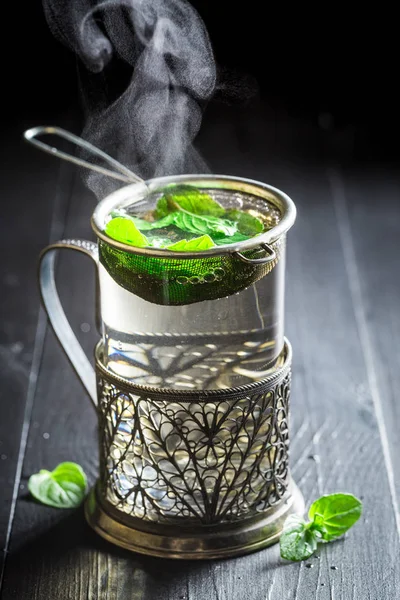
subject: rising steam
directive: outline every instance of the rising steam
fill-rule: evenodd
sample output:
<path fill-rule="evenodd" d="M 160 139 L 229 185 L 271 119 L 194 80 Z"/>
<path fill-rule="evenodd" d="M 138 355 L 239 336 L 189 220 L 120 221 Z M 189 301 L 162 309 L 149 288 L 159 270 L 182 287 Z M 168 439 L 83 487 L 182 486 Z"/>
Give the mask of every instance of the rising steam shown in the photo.
<path fill-rule="evenodd" d="M 87 119 L 83 136 L 143 177 L 190 172 L 203 172 L 207 169 L 192 143 L 200 127 L 203 105 L 213 94 L 216 81 L 216 72 L 212 49 L 205 26 L 195 9 L 185 0 L 43 0 L 46 18 L 53 34 L 77 54 L 85 67 L 83 90 L 87 109 Z M 117 98 L 107 98 L 107 79 L 113 72 L 111 67 L 116 60 L 132 67 L 126 87 Z M 88 186 L 101 198 L 115 187 L 115 183 L 91 171 L 87 179 Z"/>

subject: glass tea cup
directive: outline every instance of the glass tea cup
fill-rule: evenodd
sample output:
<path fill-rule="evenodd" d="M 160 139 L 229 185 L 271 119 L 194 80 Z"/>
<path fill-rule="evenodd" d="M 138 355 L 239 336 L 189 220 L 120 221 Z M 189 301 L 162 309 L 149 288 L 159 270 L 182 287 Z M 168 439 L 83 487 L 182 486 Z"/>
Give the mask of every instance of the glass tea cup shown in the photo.
<path fill-rule="evenodd" d="M 97 244 L 80 240 L 63 240 L 45 249 L 42 254 L 40 283 L 43 299 L 52 324 L 71 362 L 91 395 L 95 394 L 93 372 L 62 311 L 54 283 L 54 252 L 62 247 L 83 251 L 95 261 L 98 275 L 97 319 L 103 342 L 103 358 L 105 369 L 139 386 L 183 390 L 205 390 L 234 388 L 263 378 L 281 363 L 284 340 L 284 286 L 286 233 L 295 220 L 295 206 L 286 194 L 266 184 L 241 178 L 216 175 L 183 175 L 156 179 L 123 187 L 108 196 L 97 205 L 92 217 L 92 227 L 98 238 Z M 105 234 L 105 225 L 111 212 L 122 208 L 137 214 L 153 209 L 166 187 L 175 184 L 191 185 L 205 191 L 226 208 L 248 211 L 262 219 L 268 228 L 260 235 L 241 242 L 190 253 L 157 248 L 138 248 L 116 241 Z"/>

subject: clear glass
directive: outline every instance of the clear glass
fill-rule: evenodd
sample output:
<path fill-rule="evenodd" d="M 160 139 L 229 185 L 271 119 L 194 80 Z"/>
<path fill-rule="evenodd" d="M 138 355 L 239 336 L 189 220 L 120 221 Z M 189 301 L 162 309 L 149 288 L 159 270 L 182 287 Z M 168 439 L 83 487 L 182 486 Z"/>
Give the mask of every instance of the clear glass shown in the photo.
<path fill-rule="evenodd" d="M 285 259 L 285 233 L 279 239 L 279 259 L 270 272 L 243 290 L 224 297 L 177 306 L 170 306 L 152 303 L 123 288 L 100 263 L 99 270 L 105 356 L 105 365 L 114 373 L 140 385 L 188 390 L 221 389 L 234 387 L 255 381 L 269 374 L 282 350 L 284 330 L 283 320 Z M 279 222 L 280 214 L 275 206 L 250 194 L 231 192 L 224 190 L 206 190 L 225 206 L 250 210 L 268 220 L 271 226 Z M 134 205 L 134 213 L 151 209 L 155 199 Z"/>

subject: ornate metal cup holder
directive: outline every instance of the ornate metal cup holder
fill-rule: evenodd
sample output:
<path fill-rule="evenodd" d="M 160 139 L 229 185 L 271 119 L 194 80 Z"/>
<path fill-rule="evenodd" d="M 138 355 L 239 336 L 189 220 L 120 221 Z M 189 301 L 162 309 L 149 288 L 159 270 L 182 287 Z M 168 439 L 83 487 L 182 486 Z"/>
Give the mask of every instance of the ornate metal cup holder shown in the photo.
<path fill-rule="evenodd" d="M 136 385 L 111 373 L 102 364 L 102 344 L 96 347 L 96 369 L 98 404 L 100 452 L 100 476 L 86 503 L 85 512 L 89 524 L 104 538 L 127 549 L 154 556 L 189 559 L 217 558 L 244 554 L 272 544 L 278 540 L 285 520 L 290 513 L 302 513 L 304 508 L 302 496 L 291 479 L 288 463 L 289 438 L 288 421 L 291 368 L 291 346 L 285 339 L 285 362 L 265 379 L 235 388 L 203 391 L 161 389 Z"/>
<path fill-rule="evenodd" d="M 101 332 L 104 320 L 99 300 L 107 295 L 107 283 L 100 281 L 98 244 L 84 240 L 71 239 L 55 242 L 43 250 L 40 257 L 39 278 L 43 303 L 56 335 L 96 409 L 99 420 L 100 477 L 86 504 L 86 516 L 92 527 L 105 538 L 123 547 L 150 555 L 180 558 L 210 558 L 237 555 L 261 548 L 278 540 L 285 519 L 290 513 L 303 511 L 303 499 L 291 479 L 288 462 L 289 442 L 289 409 L 291 349 L 286 339 L 284 353 L 273 365 L 262 357 L 263 347 L 271 343 L 281 347 L 281 338 L 268 337 L 269 324 L 261 326 L 261 346 L 253 346 L 253 354 L 239 350 L 235 341 L 237 363 L 229 361 L 231 371 L 251 378 L 260 364 L 264 364 L 264 378 L 249 384 L 227 389 L 216 389 L 231 381 L 225 372 L 224 352 L 231 354 L 228 337 L 250 331 L 252 344 L 257 341 L 251 320 L 238 325 L 239 332 L 212 333 L 219 337 L 215 352 L 192 351 L 197 358 L 186 360 L 184 343 L 180 349 L 173 334 L 166 336 L 164 349 L 171 343 L 179 352 L 161 352 L 161 359 L 151 379 L 141 370 L 144 381 L 167 385 L 170 389 L 141 386 L 115 375 L 104 366 L 101 342 L 96 349 L 96 374 L 69 324 L 56 289 L 55 258 L 60 248 L 78 251 L 90 257 L 96 266 L 96 324 Z M 282 269 L 270 297 L 269 314 L 277 316 L 283 332 L 283 283 L 285 236 L 295 219 L 296 209 L 289 197 L 274 187 L 252 180 L 221 175 L 185 175 L 154 179 L 139 183 L 137 177 L 103 153 L 102 157 L 118 171 L 117 178 L 137 183 L 122 187 L 102 200 L 93 212 L 92 225 L 100 243 L 128 255 L 128 268 L 134 255 L 136 274 L 138 263 L 155 260 L 159 268 L 161 262 L 188 260 L 197 263 L 223 257 L 230 269 L 208 271 L 200 278 L 196 272 L 182 297 L 172 289 L 174 280 L 180 286 L 188 284 L 186 275 L 158 278 L 158 290 L 145 289 L 149 301 L 157 303 L 167 288 L 171 293 L 165 306 L 181 306 L 221 297 L 220 281 L 229 286 L 221 295 L 228 296 L 267 275 L 262 269 Z M 255 237 L 239 242 L 190 254 L 155 248 L 136 248 L 111 239 L 104 232 L 105 220 L 112 210 L 141 202 L 146 194 L 176 183 L 190 184 L 220 194 L 229 192 L 230 198 L 245 200 L 269 213 L 271 227 Z M 34 128 L 25 133 L 30 141 L 44 133 L 61 135 L 76 143 L 79 138 L 56 128 Z M 200 391 L 176 389 L 180 385 L 187 385 L 188 377 Z M 187 342 L 200 343 L 197 333 L 208 336 L 209 332 L 196 331 Z M 54 148 L 35 140 L 36 145 L 52 153 Z M 174 362 L 166 369 L 163 359 L 172 354 Z M 151 343 L 161 335 L 150 329 Z M 204 363 L 201 375 L 195 370 L 204 357 Z M 64 158 L 83 164 L 81 160 L 59 153 Z M 146 355 L 147 342 L 142 341 L 141 355 Z M 109 169 L 95 167 L 104 174 L 111 174 Z M 132 269 L 128 269 L 129 281 L 133 286 Z M 130 365 L 138 361 L 134 351 Z M 127 266 L 122 259 L 117 266 Z M 200 296 L 196 285 L 203 290 Z M 112 305 L 110 310 L 121 310 Z M 235 319 L 236 309 L 230 315 Z"/>

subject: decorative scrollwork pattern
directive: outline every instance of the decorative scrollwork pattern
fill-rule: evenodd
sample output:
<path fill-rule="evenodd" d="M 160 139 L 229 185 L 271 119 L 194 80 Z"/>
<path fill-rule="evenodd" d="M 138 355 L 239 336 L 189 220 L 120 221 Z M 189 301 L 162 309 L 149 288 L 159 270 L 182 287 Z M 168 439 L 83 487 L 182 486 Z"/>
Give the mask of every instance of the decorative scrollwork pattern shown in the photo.
<path fill-rule="evenodd" d="M 289 481 L 288 460 L 289 439 L 288 428 L 288 415 L 290 388 L 290 371 L 286 376 L 266 387 L 255 388 L 238 399 L 224 399 L 223 393 L 204 401 L 188 402 L 178 396 L 173 399 L 163 399 L 149 392 L 128 391 L 118 386 L 116 382 L 98 373 L 98 385 L 101 465 L 100 490 L 106 501 L 125 514 L 149 521 L 161 523 L 178 523 L 184 519 L 202 525 L 235 521 L 261 513 L 279 502 L 287 491 Z"/>

